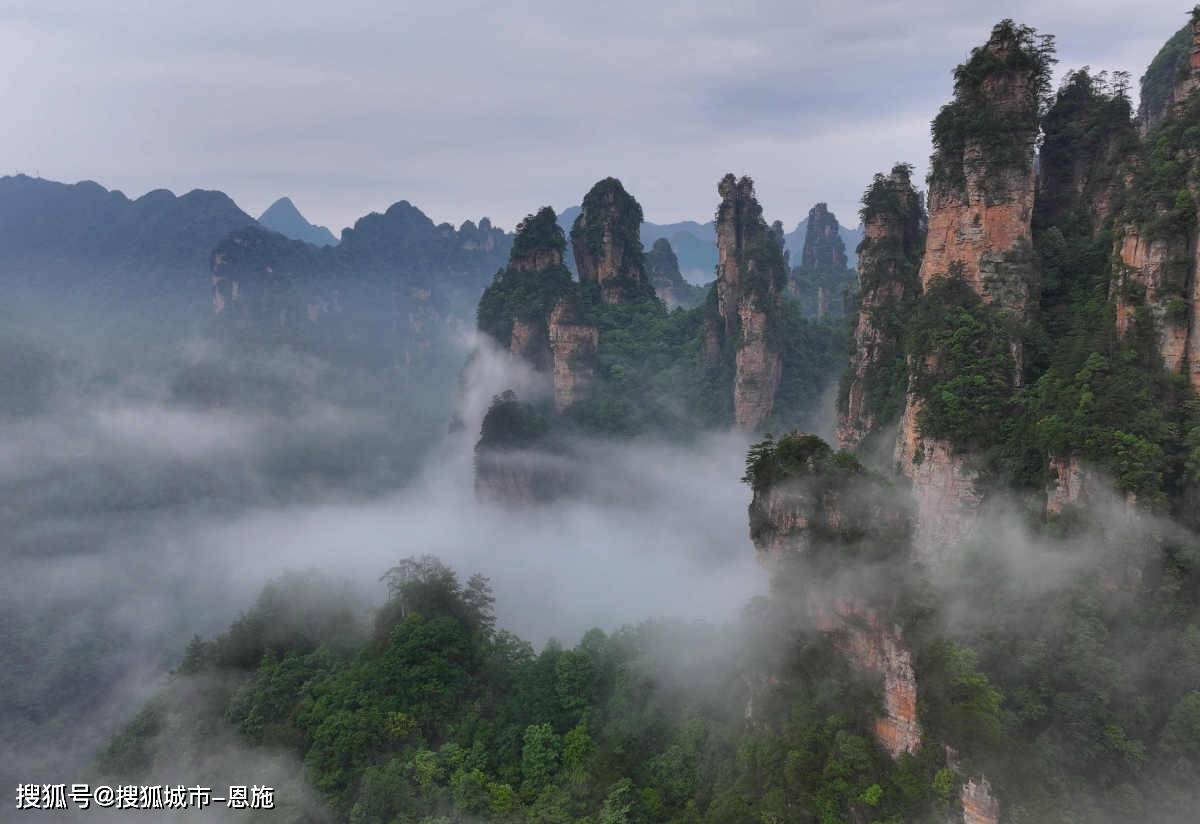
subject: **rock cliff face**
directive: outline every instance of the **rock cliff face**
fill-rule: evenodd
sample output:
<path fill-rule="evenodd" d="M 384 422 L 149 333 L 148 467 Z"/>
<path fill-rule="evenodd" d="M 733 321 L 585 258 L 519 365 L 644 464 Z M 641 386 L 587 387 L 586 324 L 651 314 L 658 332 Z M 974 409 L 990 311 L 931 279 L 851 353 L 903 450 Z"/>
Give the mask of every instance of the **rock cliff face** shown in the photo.
<path fill-rule="evenodd" d="M 1019 323 L 1025 321 L 1036 298 L 1031 229 L 1035 191 L 1034 144 L 1038 129 L 1039 99 L 1047 81 L 1049 64 L 1011 22 L 997 25 L 987 43 L 977 49 L 956 74 L 955 99 L 942 109 L 934 124 L 935 153 L 931 159 L 928 229 L 920 273 L 921 286 L 926 289 L 937 278 L 961 278 L 975 293 Z M 969 532 L 981 499 L 976 489 L 979 476 L 969 456 L 956 453 L 954 445 L 922 437 L 917 424 L 923 401 L 909 392 L 894 455 L 899 471 L 911 480 L 918 511 L 917 549 L 932 561 Z M 1019 376 L 1023 359 L 1019 339 L 1008 341 Z"/>
<path fill-rule="evenodd" d="M 917 276 L 925 228 L 921 200 L 911 183 L 911 167 L 897 164 L 888 176 L 878 175 L 864 196 L 862 213 L 864 236 L 858 250 L 859 301 L 850 362 L 839 399 L 837 437 L 839 448 L 855 450 L 868 436 L 895 422 L 904 407 L 905 374 L 902 340 L 904 323 L 921 288 Z"/>
<path fill-rule="evenodd" d="M 775 339 L 780 297 L 787 280 L 787 263 L 780 234 L 766 224 L 750 178 L 737 179 L 728 173 L 720 182 L 718 191 L 722 199 L 718 209 L 716 227 L 718 254 L 716 302 L 706 319 L 706 354 L 711 364 L 725 347 L 734 345 L 734 425 L 747 430 L 759 430 L 770 415 L 780 380 L 782 367 L 779 345 Z"/>
<path fill-rule="evenodd" d="M 1081 507 L 1095 501 L 1098 494 L 1105 488 L 1103 476 L 1083 465 L 1079 458 L 1052 456 L 1049 461 L 1049 473 L 1050 483 L 1047 491 L 1046 506 L 1047 514 L 1061 515 L 1068 507 Z"/>
<path fill-rule="evenodd" d="M 593 361 L 598 341 L 598 331 L 581 310 L 577 286 L 564 264 L 565 239 L 552 209 L 546 207 L 520 223 L 508 266 L 499 272 L 480 300 L 478 319 L 480 329 L 536 370 L 550 375 L 553 381 L 556 410 L 562 411 L 580 398 L 591 382 L 594 369 Z"/>
<path fill-rule="evenodd" d="M 818 203 L 810 211 L 806 220 L 801 223 L 805 228 L 800 264 L 792 268 L 787 283 L 787 296 L 798 301 L 805 316 L 820 319 L 830 315 L 840 316 L 849 311 L 845 300 L 854 280 L 854 271 L 848 267 L 845 245 L 836 216 L 829 211 L 825 203 Z M 778 231 L 782 235 L 782 224 Z"/>
<path fill-rule="evenodd" d="M 836 216 L 828 210 L 827 204 L 822 202 L 813 206 L 808 214 L 805 238 L 800 265 L 809 268 L 845 268 L 847 264 L 845 245 L 840 235 L 840 228 Z"/>
<path fill-rule="evenodd" d="M 1037 132 L 1038 101 L 1032 69 L 1020 66 L 1009 68 L 1004 57 L 1020 48 L 1000 26 L 980 52 L 992 67 L 975 83 L 958 82 L 955 100 L 944 109 L 938 120 L 960 118 L 980 104 L 988 107 L 997 127 L 1011 131 L 1013 144 L 1000 151 L 990 145 L 991 135 L 972 133 L 968 125 L 964 134 L 953 134 L 958 146 L 946 141 L 935 149 L 929 194 L 929 226 L 920 274 L 923 286 L 938 276 L 962 276 L 985 301 L 993 302 L 1023 318 L 1027 314 L 1032 293 L 1033 270 L 1031 225 L 1035 195 L 1034 144 Z"/>
<path fill-rule="evenodd" d="M 649 297 L 652 293 L 644 271 L 644 256 L 640 236 L 640 229 L 643 217 L 640 205 L 624 189 L 620 181 L 610 177 L 597 182 L 583 199 L 581 210 L 571 230 L 571 242 L 581 284 L 597 284 L 604 304 L 629 303 Z"/>
<path fill-rule="evenodd" d="M 888 619 L 876 590 L 864 572 L 861 591 L 831 595 L 818 579 L 848 557 L 877 563 L 902 561 L 907 551 L 911 516 L 904 502 L 884 479 L 868 472 L 848 453 L 835 453 L 816 436 L 793 434 L 752 453 L 746 472 L 754 491 L 749 513 L 751 536 L 761 561 L 779 570 L 802 569 L 801 606 L 821 630 L 831 634 L 838 649 L 857 667 L 882 678 L 885 713 L 875 721 L 875 733 L 881 745 L 893 756 L 917 751 L 923 734 L 917 715 L 917 686 L 911 653 L 898 626 Z"/>
<path fill-rule="evenodd" d="M 835 453 L 816 435 L 792 434 L 771 445 L 764 471 L 754 472 L 754 495 L 748 511 L 752 538 L 761 561 L 771 565 L 789 557 L 810 558 L 834 545 L 840 551 L 873 553 L 881 547 L 893 547 L 907 540 L 910 515 L 888 482 L 866 470 L 847 453 Z"/>
<path fill-rule="evenodd" d="M 494 398 L 483 420 L 474 456 L 474 484 L 477 498 L 503 505 L 528 505 L 549 501 L 563 494 L 570 486 L 570 462 L 550 438 L 547 419 L 533 406 L 520 401 L 512 391 L 507 391 Z"/>
<path fill-rule="evenodd" d="M 834 635 L 836 647 L 862 670 L 881 676 L 883 682 L 884 714 L 875 720 L 874 733 L 881 746 L 895 759 L 903 753 L 915 754 L 922 742 L 922 729 L 917 716 L 917 685 L 911 652 L 905 643 L 899 627 L 886 621 L 879 612 L 849 598 L 841 598 L 836 601 L 832 609 L 821 612 L 817 616 L 820 628 Z"/>
<path fill-rule="evenodd" d="M 1115 306 L 1115 321 L 1118 334 L 1123 338 L 1131 332 L 1139 305 L 1146 307 L 1163 364 L 1169 371 L 1189 374 L 1195 385 L 1200 376 L 1193 372 L 1193 365 L 1200 369 L 1200 335 L 1191 335 L 1189 319 L 1194 316 L 1197 297 L 1192 270 L 1194 266 L 1186 238 L 1174 235 L 1146 239 L 1135 225 L 1126 225 L 1118 242 L 1116 271 L 1109 294 Z"/>
<path fill-rule="evenodd" d="M 477 498 L 506 507 L 529 506 L 547 502 L 560 498 L 569 485 L 571 465 L 567 458 L 537 450 L 502 450 L 484 448 L 476 450 L 474 486 Z"/>
<path fill-rule="evenodd" d="M 702 290 L 687 283 L 680 270 L 678 259 L 669 241 L 665 238 L 658 238 L 645 257 L 645 271 L 650 284 L 654 289 L 656 295 L 669 310 L 681 306 L 685 308 L 696 305 L 703 294 Z"/>
<path fill-rule="evenodd" d="M 963 824 L 999 824 L 1000 814 L 999 801 L 992 796 L 990 783 L 984 778 L 977 780 L 971 778 L 966 781 L 960 790 L 960 799 L 963 809 Z"/>
<path fill-rule="evenodd" d="M 1164 47 L 1164 52 L 1179 38 L 1173 62 L 1171 93 L 1151 122 L 1156 127 L 1136 162 L 1130 163 L 1126 183 L 1132 189 L 1118 223 L 1110 297 L 1115 307 L 1117 332 L 1125 338 L 1141 320 L 1138 310 L 1144 308 L 1144 322 L 1149 323 L 1165 368 L 1186 375 L 1194 389 L 1200 389 L 1200 253 L 1193 226 L 1200 211 L 1195 203 L 1200 199 L 1200 185 L 1197 181 L 1200 159 L 1185 135 L 1200 119 L 1200 105 L 1196 94 L 1200 87 L 1200 6 L 1193 13 L 1190 26 Z M 1172 163 L 1183 164 L 1186 172 L 1167 185 L 1154 177 L 1168 158 Z M 1143 100 L 1152 99 L 1151 76 L 1154 65 L 1143 79 Z"/>
<path fill-rule="evenodd" d="M 598 328 L 583 319 L 577 297 L 567 296 L 558 301 L 551 313 L 548 326 L 549 346 L 553 362 L 553 384 L 555 409 L 561 413 L 584 396 L 594 377 L 594 361 L 599 339 Z"/>

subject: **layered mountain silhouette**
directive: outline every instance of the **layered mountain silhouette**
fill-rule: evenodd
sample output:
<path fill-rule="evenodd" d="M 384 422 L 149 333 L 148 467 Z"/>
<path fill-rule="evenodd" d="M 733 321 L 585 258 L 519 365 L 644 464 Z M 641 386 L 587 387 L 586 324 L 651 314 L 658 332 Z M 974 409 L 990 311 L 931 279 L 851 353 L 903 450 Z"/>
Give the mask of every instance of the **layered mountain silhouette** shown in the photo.
<path fill-rule="evenodd" d="M 258 217 L 259 224 L 292 239 L 301 241 L 317 246 L 329 246 L 336 245 L 338 240 L 327 227 L 312 224 L 302 215 L 291 199 L 285 196 L 278 199 Z"/>

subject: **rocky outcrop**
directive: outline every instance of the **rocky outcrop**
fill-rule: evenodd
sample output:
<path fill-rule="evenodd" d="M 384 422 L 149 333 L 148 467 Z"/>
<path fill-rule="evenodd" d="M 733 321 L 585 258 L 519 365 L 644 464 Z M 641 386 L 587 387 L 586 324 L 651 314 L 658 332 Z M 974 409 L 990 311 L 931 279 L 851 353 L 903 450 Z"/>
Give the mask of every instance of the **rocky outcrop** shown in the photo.
<path fill-rule="evenodd" d="M 974 778 L 969 778 L 962 786 L 960 793 L 960 800 L 963 810 L 963 824 L 999 824 L 1000 816 L 1000 806 L 998 801 L 991 793 L 991 785 L 986 779 L 981 777 L 977 782 Z"/>
<path fill-rule="evenodd" d="M 645 270 L 649 283 L 654 289 L 656 295 L 669 310 L 679 306 L 685 308 L 695 305 L 703 294 L 702 290 L 686 282 L 680 270 L 678 259 L 669 241 L 665 238 L 658 238 L 654 243 L 651 249 L 645 256 Z"/>
<path fill-rule="evenodd" d="M 548 322 L 538 318 L 523 319 L 518 317 L 512 321 L 512 328 L 508 346 L 510 353 L 532 366 L 536 371 L 545 372 L 551 369 L 553 362 L 553 356 L 550 345 L 550 335 Z"/>
<path fill-rule="evenodd" d="M 919 556 L 928 566 L 938 567 L 948 560 L 948 554 L 972 533 L 983 498 L 979 487 L 980 473 L 972 456 L 955 451 L 946 441 L 920 437 L 917 424 L 922 408 L 921 400 L 910 395 L 897 439 L 896 460 L 901 472 L 911 481 L 911 493 L 917 514 L 917 532 L 915 541 Z"/>
<path fill-rule="evenodd" d="M 833 268 L 844 269 L 847 265 L 845 245 L 840 235 L 840 227 L 836 216 L 829 211 L 826 203 L 822 202 L 814 205 L 808 213 L 806 231 L 800 265 L 807 268 Z"/>
<path fill-rule="evenodd" d="M 935 151 L 931 161 L 928 230 L 919 276 L 924 290 L 937 278 L 959 278 L 984 300 L 1019 324 L 1026 320 L 1037 297 L 1031 233 L 1035 187 L 1034 146 L 1038 128 L 1039 97 L 1048 83 L 1049 61 L 1029 32 L 1006 20 L 994 28 L 991 36 L 956 74 L 955 99 L 942 109 L 933 125 Z M 931 562 L 969 532 L 981 499 L 977 486 L 979 478 L 970 456 L 959 454 L 953 444 L 922 437 L 918 423 L 923 401 L 910 389 L 894 453 L 898 470 L 911 480 L 918 513 L 917 550 Z M 1015 335 L 1007 342 L 1017 368 L 1014 380 L 1019 382 L 1023 359 L 1020 341 Z M 910 363 L 910 375 L 918 367 L 936 370 L 936 364 Z"/>
<path fill-rule="evenodd" d="M 598 328 L 583 318 L 578 301 L 574 296 L 567 296 L 559 300 L 552 311 L 548 323 L 549 347 L 553 361 L 552 372 L 555 410 L 561 413 L 585 395 L 593 380 L 595 355 L 599 340 Z"/>
<path fill-rule="evenodd" d="M 1132 123 L 1129 100 L 1108 82 L 1104 74 L 1093 75 L 1085 68 L 1067 74 L 1042 120 L 1043 135 L 1038 156 L 1038 189 L 1035 207 L 1033 230 L 1035 237 L 1054 230 L 1063 235 L 1096 237 L 1110 216 L 1128 179 L 1127 165 L 1138 147 L 1138 135 Z M 1068 302 L 1054 292 L 1052 283 L 1049 298 L 1058 303 Z"/>
<path fill-rule="evenodd" d="M 836 216 L 829 211 L 825 203 L 818 203 L 812 208 L 803 224 L 805 228 L 800 264 L 791 269 L 787 284 L 788 296 L 799 303 L 804 316 L 819 319 L 831 315 L 842 316 L 846 310 L 846 298 L 852 290 L 854 273 L 848 266 L 845 246 Z M 782 225 L 778 225 L 778 233 L 783 236 Z"/>
<path fill-rule="evenodd" d="M 475 457 L 474 490 L 479 499 L 507 507 L 536 505 L 560 498 L 570 485 L 572 464 L 566 457 L 538 450 L 507 450 L 484 448 L 477 450 Z"/>
<path fill-rule="evenodd" d="M 474 456 L 474 482 L 476 495 L 481 499 L 505 505 L 527 505 L 553 500 L 569 489 L 571 480 L 571 463 L 550 436 L 548 420 L 535 406 L 520 401 L 514 392 L 507 391 L 494 398 L 483 420 Z"/>
<path fill-rule="evenodd" d="M 1050 481 L 1047 491 L 1045 510 L 1048 514 L 1061 515 L 1068 507 L 1082 507 L 1096 501 L 1097 497 L 1106 486 L 1102 475 L 1084 466 L 1079 458 L 1052 456 L 1049 461 L 1049 469 L 1048 474 Z"/>
<path fill-rule="evenodd" d="M 776 442 L 766 440 L 767 450 L 750 476 L 754 493 L 749 509 L 750 535 L 762 562 L 772 565 L 789 557 L 811 559 L 834 546 L 839 553 L 874 555 L 882 548 L 902 547 L 909 531 L 909 513 L 891 485 L 881 477 L 869 472 L 848 453 L 835 454 L 818 436 L 792 433 Z"/>
<path fill-rule="evenodd" d="M 479 301 L 477 320 L 480 331 L 492 337 L 496 343 L 540 372 L 549 373 L 556 367 L 551 337 L 551 316 L 562 300 L 576 295 L 576 286 L 564 264 L 565 239 L 552 208 L 545 207 L 537 213 L 526 217 L 519 225 L 507 266 L 497 273 Z M 559 335 L 565 339 L 576 334 L 563 329 Z M 572 321 L 578 321 L 573 310 L 569 314 Z M 560 323 L 567 319 L 560 310 Z"/>
<path fill-rule="evenodd" d="M 552 209 L 546 207 L 520 223 L 508 266 L 498 274 L 481 299 L 478 314 L 479 327 L 516 357 L 552 378 L 556 410 L 561 412 L 581 398 L 590 386 L 594 373 L 594 358 L 598 343 L 598 329 L 583 310 L 578 290 L 564 264 L 565 239 Z"/>
<path fill-rule="evenodd" d="M 887 176 L 878 175 L 863 197 L 864 237 L 858 249 L 859 298 L 851 358 L 839 399 L 837 438 L 839 448 L 855 450 L 868 436 L 895 422 L 904 407 L 904 378 L 903 325 L 921 289 L 917 275 L 923 241 L 924 219 L 921 198 L 911 184 L 911 167 L 898 163 Z"/>
<path fill-rule="evenodd" d="M 911 518 L 906 504 L 886 480 L 867 471 L 847 452 L 836 453 L 814 435 L 792 434 L 775 443 L 769 440 L 753 448 L 747 463 L 747 478 L 754 491 L 749 513 L 751 537 L 761 561 L 800 580 L 800 607 L 822 632 L 830 633 L 835 645 L 856 667 L 880 677 L 883 685 L 883 713 L 874 724 L 879 743 L 893 756 L 918 750 L 923 736 L 917 714 L 917 686 L 912 657 L 900 627 L 888 619 L 880 597 L 888 585 L 872 579 L 872 569 L 892 585 L 907 552 Z M 838 579 L 843 561 L 853 557 L 861 566 L 851 592 Z"/>
<path fill-rule="evenodd" d="M 922 729 L 917 716 L 917 685 L 911 652 L 905 643 L 899 627 L 886 621 L 879 612 L 849 598 L 839 598 L 833 607 L 818 613 L 818 627 L 834 636 L 836 647 L 859 669 L 881 676 L 883 687 L 883 715 L 874 720 L 874 733 L 881 746 L 895 759 L 903 753 L 915 754 L 922 742 Z"/>
<path fill-rule="evenodd" d="M 1200 335 L 1189 335 L 1189 319 L 1193 316 L 1196 296 L 1191 274 L 1193 264 L 1186 238 L 1177 236 L 1162 236 L 1146 239 L 1135 225 L 1126 225 L 1118 242 L 1116 271 L 1110 289 L 1110 295 L 1115 307 L 1115 321 L 1118 335 L 1125 338 L 1130 332 L 1139 306 L 1146 307 L 1163 364 L 1170 372 L 1192 372 L 1190 364 L 1200 364 L 1200 339 Z"/>
<path fill-rule="evenodd" d="M 1110 292 L 1118 335 L 1127 339 L 1136 325 L 1146 323 L 1153 328 L 1143 331 L 1154 340 L 1166 370 L 1186 375 L 1194 390 L 1200 388 L 1200 247 L 1194 229 L 1200 198 L 1199 161 L 1188 135 L 1200 118 L 1200 101 L 1195 93 L 1200 89 L 1200 7 L 1196 7 L 1189 27 L 1170 41 L 1159 58 L 1175 66 L 1156 81 L 1160 91 L 1168 79 L 1173 81 L 1169 97 L 1153 119 L 1156 130 L 1146 143 L 1140 157 L 1128 164 L 1126 209 L 1119 217 Z M 1143 79 L 1144 103 L 1155 95 L 1152 80 L 1157 68 L 1154 64 Z M 1173 176 L 1163 177 L 1162 168 L 1166 157 L 1179 166 Z"/>
<path fill-rule="evenodd" d="M 718 209 L 716 229 L 718 252 L 716 300 L 705 320 L 705 352 L 712 364 L 726 347 L 735 346 L 733 400 L 735 426 L 747 430 L 759 430 L 770 415 L 781 377 L 782 365 L 779 344 L 776 338 L 781 294 L 787 281 L 787 262 L 782 243 L 782 234 L 767 225 L 754 193 L 753 181 L 747 177 L 739 179 L 728 173 L 720 182 L 718 190 L 722 200 Z"/>
<path fill-rule="evenodd" d="M 581 285 L 596 284 L 599 288 L 602 301 L 607 304 L 629 303 L 647 298 L 653 293 L 644 272 L 644 256 L 640 236 L 640 228 L 643 217 L 641 207 L 634 198 L 625 191 L 619 180 L 610 177 L 597 182 L 584 198 L 581 209 L 571 230 L 571 243 Z"/>

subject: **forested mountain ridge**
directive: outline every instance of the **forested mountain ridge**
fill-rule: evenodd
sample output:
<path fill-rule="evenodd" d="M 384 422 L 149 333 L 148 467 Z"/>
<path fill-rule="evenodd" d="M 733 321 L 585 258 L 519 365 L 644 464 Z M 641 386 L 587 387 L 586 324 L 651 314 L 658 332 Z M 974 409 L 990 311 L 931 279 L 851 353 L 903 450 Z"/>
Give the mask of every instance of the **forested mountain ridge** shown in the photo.
<path fill-rule="evenodd" d="M 139 305 L 176 317 L 203 308 L 208 287 L 208 256 L 217 243 L 233 230 L 256 225 L 224 192 L 195 190 L 179 197 L 166 190 L 154 190 L 134 200 L 89 181 L 71 185 L 20 175 L 0 178 L 0 276 L 12 299 L 33 301 L 40 305 L 88 301 L 118 316 Z M 204 318 L 203 312 L 195 311 L 192 320 Z"/>
<path fill-rule="evenodd" d="M 336 246 L 317 247 L 256 227 L 230 233 L 217 244 L 211 254 L 212 312 L 215 330 L 242 338 L 274 340 L 311 346 L 322 352 L 348 351 L 385 364 L 406 367 L 451 355 L 446 339 L 459 331 L 454 324 L 468 321 L 479 292 L 507 254 L 512 238 L 483 218 L 478 225 L 468 220 L 456 229 L 448 223 L 438 225 L 405 200 L 383 212 L 361 217 Z"/>

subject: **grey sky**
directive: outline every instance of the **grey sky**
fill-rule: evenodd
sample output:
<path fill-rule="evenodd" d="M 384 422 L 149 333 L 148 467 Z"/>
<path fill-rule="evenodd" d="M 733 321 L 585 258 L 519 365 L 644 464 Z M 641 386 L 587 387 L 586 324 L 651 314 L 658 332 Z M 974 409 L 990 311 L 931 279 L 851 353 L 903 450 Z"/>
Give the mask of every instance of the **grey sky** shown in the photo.
<path fill-rule="evenodd" d="M 793 225 L 816 200 L 826 200 L 844 222 L 854 224 L 857 198 L 875 172 L 900 159 L 914 161 L 922 175 L 929 151 L 928 122 L 951 92 L 951 69 L 1005 15 L 1058 36 L 1060 71 L 1085 64 L 1139 75 L 1158 48 L 1186 19 L 1189 3 L 1175 0 L 1058 0 L 1054 2 L 630 2 L 306 2 L 127 0 L 112 3 L 0 0 L 0 93 L 7 121 L 0 131 L 0 173 L 24 172 L 67 181 L 91 179 L 135 197 L 154 187 L 223 189 L 255 216 L 279 195 L 289 194 L 309 219 L 339 230 L 361 215 L 407 198 L 439 222 L 490 216 L 505 228 L 539 205 L 570 206 L 601 176 L 616 175 L 640 199 L 649 220 L 707 219 L 715 206 L 715 182 L 725 170 L 754 175 L 768 217 Z"/>

